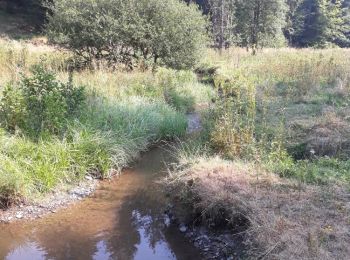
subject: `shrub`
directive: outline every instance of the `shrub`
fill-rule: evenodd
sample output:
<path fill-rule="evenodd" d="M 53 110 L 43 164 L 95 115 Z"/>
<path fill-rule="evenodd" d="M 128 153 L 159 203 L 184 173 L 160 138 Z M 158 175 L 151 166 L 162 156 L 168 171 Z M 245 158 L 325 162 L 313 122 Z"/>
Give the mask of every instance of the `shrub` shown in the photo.
<path fill-rule="evenodd" d="M 255 101 L 256 90 L 252 81 L 241 72 L 237 72 L 229 77 L 222 75 L 217 75 L 214 80 L 219 95 L 219 99 L 213 113 L 214 122 L 211 133 L 210 140 L 215 149 L 231 158 L 238 156 L 240 157 L 248 154 L 249 150 L 255 141 L 255 135 L 256 99 Z"/>
<path fill-rule="evenodd" d="M 132 68 L 135 62 L 142 61 L 146 64 L 152 62 L 165 65 L 174 68 L 188 68 L 194 65 L 198 57 L 201 46 L 205 43 L 206 22 L 201 13 L 195 5 L 189 5 L 177 0 L 164 1 L 160 0 L 103 0 L 99 1 L 93 0 L 57 0 L 52 8 L 53 14 L 49 19 L 48 32 L 51 41 L 67 45 L 80 57 L 89 62 L 95 59 L 100 60 L 106 60 L 111 63 L 122 63 Z"/>
<path fill-rule="evenodd" d="M 9 85 L 5 90 L 2 98 L 0 102 L 0 117 L 2 126 L 12 132 L 19 129 L 33 136 L 38 136 L 44 132 L 58 134 L 65 128 L 67 119 L 75 118 L 79 113 L 84 103 L 85 99 L 85 92 L 83 87 L 74 88 L 71 80 L 65 84 L 57 81 L 54 74 L 45 70 L 42 66 L 34 66 L 32 70 L 32 76 L 28 77 L 23 77 L 18 87 Z"/>

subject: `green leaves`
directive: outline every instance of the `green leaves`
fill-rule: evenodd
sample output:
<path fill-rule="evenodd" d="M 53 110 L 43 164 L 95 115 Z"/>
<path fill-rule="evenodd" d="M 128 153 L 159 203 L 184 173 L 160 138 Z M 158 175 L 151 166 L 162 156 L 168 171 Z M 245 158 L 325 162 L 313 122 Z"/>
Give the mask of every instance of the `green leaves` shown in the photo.
<path fill-rule="evenodd" d="M 307 46 L 326 47 L 332 44 L 334 44 L 345 47 L 350 45 L 350 39 L 346 36 L 350 31 L 350 23 L 349 18 L 346 12 L 349 12 L 348 8 L 344 8 L 344 1 L 342 0 L 331 1 L 323 0 L 303 0 L 299 6 L 293 19 L 294 21 L 294 28 L 293 41 L 299 45 L 304 47 Z"/>
<path fill-rule="evenodd" d="M 158 64 L 178 69 L 190 68 L 194 66 L 200 54 L 201 49 L 206 43 L 206 21 L 195 5 L 189 5 L 177 0 L 164 1 L 160 0 L 104 0 L 100 1 L 90 0 L 86 1 L 80 0 L 69 1 L 65 0 L 57 0 L 52 10 L 54 14 L 49 18 L 48 34 L 51 41 L 66 45 L 75 51 L 78 56 L 82 57 L 88 62 L 95 60 L 104 60 L 111 64 L 122 64 L 130 69 L 141 64 Z"/>
<path fill-rule="evenodd" d="M 23 77 L 18 87 L 14 86 L 8 86 L 4 92 L 3 97 L 0 102 L 0 117 L 2 126 L 12 132 L 20 130 L 34 137 L 37 137 L 44 132 L 55 134 L 59 134 L 66 126 L 66 121 L 78 115 L 85 101 L 85 92 L 83 87 L 73 88 L 71 81 L 66 84 L 56 81 L 54 74 L 47 71 L 41 66 L 33 66 L 32 77 Z"/>

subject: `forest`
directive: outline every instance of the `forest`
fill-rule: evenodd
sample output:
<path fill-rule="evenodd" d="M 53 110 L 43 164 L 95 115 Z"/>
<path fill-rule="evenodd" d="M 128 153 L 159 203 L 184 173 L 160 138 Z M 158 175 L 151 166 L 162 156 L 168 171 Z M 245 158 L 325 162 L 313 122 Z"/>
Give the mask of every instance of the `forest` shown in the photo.
<path fill-rule="evenodd" d="M 350 248 L 350 0 L 4 0 L 0 0 L 0 258 L 9 259 L 113 259 L 349 259 Z"/>

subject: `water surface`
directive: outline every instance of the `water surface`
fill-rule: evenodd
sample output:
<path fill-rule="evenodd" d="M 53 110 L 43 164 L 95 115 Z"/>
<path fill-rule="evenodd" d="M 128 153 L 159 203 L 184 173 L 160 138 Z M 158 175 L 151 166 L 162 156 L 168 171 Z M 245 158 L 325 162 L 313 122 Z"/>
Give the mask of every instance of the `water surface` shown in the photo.
<path fill-rule="evenodd" d="M 167 227 L 165 217 L 162 213 L 165 202 L 163 195 L 155 181 L 164 175 L 165 163 L 171 160 L 168 152 L 161 148 L 157 148 L 145 154 L 133 168 L 125 171 L 120 177 L 104 182 L 92 196 L 65 209 L 39 220 L 9 224 L 0 224 L 0 259 L 15 260 L 26 259 L 75 259 L 138 259 L 142 260 L 155 259 L 200 259 L 199 253 L 183 236 L 176 227 Z"/>

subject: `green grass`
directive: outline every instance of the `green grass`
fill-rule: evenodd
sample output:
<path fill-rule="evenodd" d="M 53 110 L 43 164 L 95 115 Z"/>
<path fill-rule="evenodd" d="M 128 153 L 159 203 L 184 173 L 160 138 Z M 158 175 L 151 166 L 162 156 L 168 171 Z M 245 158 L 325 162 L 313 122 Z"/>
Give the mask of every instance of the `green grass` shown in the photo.
<path fill-rule="evenodd" d="M 2 204 L 13 202 L 23 199 L 31 198 L 39 193 L 44 193 L 52 190 L 59 184 L 74 183 L 84 178 L 87 173 L 99 178 L 111 176 L 112 170 L 119 171 L 125 167 L 138 156 L 141 151 L 145 151 L 151 144 L 161 139 L 167 139 L 183 135 L 187 127 L 186 117 L 162 102 L 149 101 L 145 97 L 117 102 L 94 100 L 97 104 L 91 107 L 85 114 L 81 122 L 72 122 L 64 138 L 52 137 L 43 139 L 36 142 L 22 136 L 10 135 L 3 132 L 0 137 L 0 200 Z"/>
<path fill-rule="evenodd" d="M 204 80 L 213 82 L 221 96 L 217 98 L 217 105 L 210 111 L 205 119 L 207 143 L 217 153 L 226 158 L 252 160 L 259 163 L 275 173 L 285 177 L 295 178 L 303 182 L 319 184 L 328 184 L 341 183 L 349 185 L 349 157 L 350 119 L 348 115 L 350 110 L 350 51 L 346 49 L 328 49 L 324 50 L 302 49 L 266 49 L 253 56 L 242 49 L 237 48 L 225 51 L 222 55 L 210 50 L 197 70 L 202 72 L 215 71 L 201 76 Z"/>
<path fill-rule="evenodd" d="M 182 71 L 178 72 L 166 69 L 160 69 L 157 73 L 136 71 L 130 72 L 112 71 L 104 67 L 94 70 L 82 70 L 73 74 L 74 85 L 84 85 L 88 96 L 86 108 L 76 120 L 68 122 L 67 130 L 58 136 L 46 135 L 36 140 L 32 140 L 19 132 L 13 135 L 2 131 L 0 138 L 0 202 L 3 206 L 23 199 L 30 200 L 38 195 L 54 190 L 62 184 L 73 184 L 83 179 L 87 173 L 99 178 L 110 177 L 113 172 L 121 170 L 129 164 L 151 145 L 161 140 L 170 140 L 184 135 L 187 127 L 185 112 L 192 111 L 195 105 L 201 103 L 208 103 L 212 94 L 211 87 L 197 82 L 195 74 L 189 71 Z M 11 82 L 18 82 L 23 75 L 29 75 L 30 67 L 40 62 L 48 69 L 56 73 L 57 79 L 64 82 L 68 80 L 67 64 L 72 54 L 44 45 L 37 46 L 27 43 L 0 41 L 0 83 L 2 87 Z"/>

